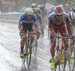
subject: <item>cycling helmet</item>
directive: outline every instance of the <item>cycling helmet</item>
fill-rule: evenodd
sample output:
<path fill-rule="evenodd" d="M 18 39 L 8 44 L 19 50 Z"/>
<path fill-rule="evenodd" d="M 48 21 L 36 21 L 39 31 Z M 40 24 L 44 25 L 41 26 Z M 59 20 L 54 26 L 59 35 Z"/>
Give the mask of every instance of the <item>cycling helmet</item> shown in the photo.
<path fill-rule="evenodd" d="M 75 6 L 73 6 L 72 9 L 73 12 L 75 12 Z"/>
<path fill-rule="evenodd" d="M 37 6 L 36 2 L 35 4 L 34 2 L 31 6 L 32 8 L 36 8 Z"/>
<path fill-rule="evenodd" d="M 32 15 L 33 13 L 33 12 L 32 8 L 27 8 L 25 12 L 26 12 L 27 15 Z"/>
<path fill-rule="evenodd" d="M 55 8 L 55 6 L 51 6 L 50 11 L 50 12 L 54 12 Z"/>
<path fill-rule="evenodd" d="M 40 4 L 42 5 L 38 5 L 38 9 L 39 7 L 40 9 L 44 7 L 44 5 Z"/>
<path fill-rule="evenodd" d="M 59 5 L 55 7 L 55 11 L 56 15 L 63 15 L 63 9 L 62 5 Z"/>
<path fill-rule="evenodd" d="M 33 8 L 33 12 L 36 13 L 40 13 L 40 8 Z"/>

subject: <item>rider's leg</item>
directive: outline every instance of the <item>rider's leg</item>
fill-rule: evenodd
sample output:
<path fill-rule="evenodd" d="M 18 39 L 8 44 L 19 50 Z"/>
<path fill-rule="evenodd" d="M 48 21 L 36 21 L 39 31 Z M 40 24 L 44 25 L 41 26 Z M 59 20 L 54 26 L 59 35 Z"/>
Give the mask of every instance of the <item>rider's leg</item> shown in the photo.
<path fill-rule="evenodd" d="M 56 44 L 56 40 L 55 36 L 56 38 L 57 29 L 55 25 L 51 25 L 49 28 L 50 32 L 50 40 L 51 42 L 50 47 L 51 59 L 51 68 L 55 68 L 55 58 L 54 60 L 55 52 L 55 48 Z"/>
<path fill-rule="evenodd" d="M 44 35 L 44 30 L 43 23 L 41 17 L 42 16 L 38 16 L 39 22 L 40 32 L 41 30 L 42 35 Z"/>
<path fill-rule="evenodd" d="M 23 51 L 25 42 L 26 34 L 23 33 L 22 37 L 21 35 L 20 47 L 21 48 L 20 51 L 21 49 L 20 53 L 20 57 L 23 57 L 24 55 Z"/>
<path fill-rule="evenodd" d="M 51 57 L 52 57 L 51 60 L 51 68 L 55 68 L 55 58 L 54 60 L 55 52 L 55 48 L 56 44 L 55 46 L 56 42 L 56 39 L 55 41 L 54 36 L 51 36 L 50 40 L 51 38 L 51 45 L 50 43 L 51 47 L 50 49 Z"/>
<path fill-rule="evenodd" d="M 64 46 L 65 42 L 64 44 L 64 39 L 62 38 L 61 50 L 61 54 L 60 59 L 63 64 L 64 62 L 64 50 L 65 44 Z"/>
<path fill-rule="evenodd" d="M 65 39 L 64 37 L 63 41 L 65 45 L 64 44 L 65 48 L 65 51 L 67 51 L 67 57 L 70 61 L 70 63 L 73 63 L 72 57 L 72 53 L 71 46 L 72 48 L 70 41 L 70 39 Z M 64 57 L 63 53 L 64 47 L 62 50 L 62 63 L 64 58 Z"/>
<path fill-rule="evenodd" d="M 51 56 L 54 57 L 55 53 L 55 42 L 53 36 L 51 39 L 51 45 L 50 43 L 51 47 L 50 52 L 51 52 Z"/>
<path fill-rule="evenodd" d="M 31 30 L 32 34 L 29 34 L 29 38 L 31 41 L 30 45 L 32 46 L 34 39 L 34 35 L 32 31 Z"/>
<path fill-rule="evenodd" d="M 44 28 L 43 24 L 44 23 L 40 24 L 41 28 L 41 32 L 43 36 L 44 34 Z"/>
<path fill-rule="evenodd" d="M 64 49 L 66 49 L 68 47 L 68 43 L 67 39 L 63 38 L 62 38 L 62 42 L 61 53 L 61 62 L 64 62 Z M 62 27 L 58 28 L 61 29 L 59 31 L 62 37 L 66 37 L 65 36 L 67 35 L 67 32 L 66 25 L 64 24 L 60 26 Z M 65 47 L 66 48 L 64 48 L 64 47 Z"/>

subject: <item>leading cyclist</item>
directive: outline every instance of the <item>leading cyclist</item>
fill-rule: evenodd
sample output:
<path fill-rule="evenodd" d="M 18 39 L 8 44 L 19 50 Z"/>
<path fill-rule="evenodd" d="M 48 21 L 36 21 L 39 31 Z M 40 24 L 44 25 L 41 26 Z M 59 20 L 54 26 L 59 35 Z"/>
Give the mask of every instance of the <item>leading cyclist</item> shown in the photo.
<path fill-rule="evenodd" d="M 25 42 L 26 34 L 27 30 L 29 32 L 33 32 L 33 25 L 35 27 L 35 31 L 37 31 L 37 17 L 33 12 L 32 8 L 27 8 L 24 14 L 22 15 L 21 15 L 18 26 L 20 33 L 21 40 L 20 41 L 20 46 L 21 50 L 20 53 L 20 57 L 23 58 L 24 56 L 24 52 L 23 51 Z M 33 39 L 33 35 L 32 33 L 32 37 Z"/>
<path fill-rule="evenodd" d="M 49 15 L 49 27 L 48 25 L 49 29 L 50 33 L 51 32 L 50 36 L 51 42 L 50 46 L 51 44 L 50 54 L 51 52 L 51 58 L 52 56 L 51 61 L 51 68 L 55 68 L 55 62 L 56 64 L 55 60 L 54 55 L 55 57 L 55 48 L 56 44 L 55 46 L 56 42 L 55 38 L 57 33 L 60 33 L 62 37 L 63 36 L 66 36 L 68 31 L 68 34 L 69 32 L 71 36 L 72 32 L 72 24 L 71 24 L 68 16 L 64 11 L 64 9 L 62 5 L 59 5 L 55 7 L 55 12 Z M 62 63 L 64 60 L 63 55 L 61 59 L 62 59 Z M 63 37 L 62 41 L 65 42 L 65 40 Z M 62 44 L 62 49 L 64 46 L 64 44 Z M 67 44 L 67 43 L 66 42 L 66 44 Z"/>

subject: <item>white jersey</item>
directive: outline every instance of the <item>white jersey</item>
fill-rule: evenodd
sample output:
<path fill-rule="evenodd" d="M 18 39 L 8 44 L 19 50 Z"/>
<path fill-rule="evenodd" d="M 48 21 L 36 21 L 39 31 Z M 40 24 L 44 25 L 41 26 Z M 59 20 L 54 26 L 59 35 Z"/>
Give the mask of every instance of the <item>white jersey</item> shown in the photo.
<path fill-rule="evenodd" d="M 75 23 L 75 13 L 71 11 L 69 14 L 69 16 L 71 20 L 71 21 Z"/>

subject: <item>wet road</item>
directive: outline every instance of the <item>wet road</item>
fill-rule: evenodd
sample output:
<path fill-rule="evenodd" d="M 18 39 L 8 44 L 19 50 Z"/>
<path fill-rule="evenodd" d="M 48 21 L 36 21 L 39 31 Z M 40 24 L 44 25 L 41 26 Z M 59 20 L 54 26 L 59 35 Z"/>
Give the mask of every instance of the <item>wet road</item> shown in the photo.
<path fill-rule="evenodd" d="M 0 71 L 23 71 L 21 70 L 22 64 L 22 62 L 19 56 L 20 49 L 19 45 L 19 41 L 20 41 L 18 33 L 19 33 L 18 29 L 17 28 L 17 24 L 9 23 L 3 22 L 5 23 L 1 22 L 0 23 Z M 50 57 L 49 52 L 49 40 L 47 38 L 47 31 L 45 31 L 45 34 L 43 38 L 41 36 L 40 39 L 38 41 L 38 46 L 39 44 L 38 48 L 36 60 L 34 59 L 36 58 L 32 57 L 32 61 L 30 69 L 30 71 L 51 71 L 50 68 L 49 61 Z"/>

